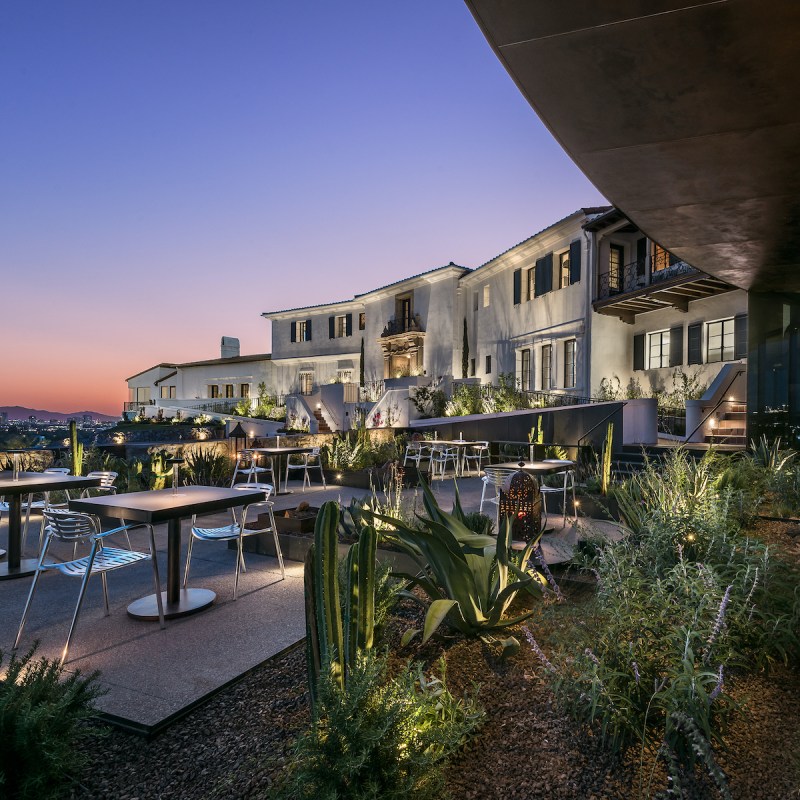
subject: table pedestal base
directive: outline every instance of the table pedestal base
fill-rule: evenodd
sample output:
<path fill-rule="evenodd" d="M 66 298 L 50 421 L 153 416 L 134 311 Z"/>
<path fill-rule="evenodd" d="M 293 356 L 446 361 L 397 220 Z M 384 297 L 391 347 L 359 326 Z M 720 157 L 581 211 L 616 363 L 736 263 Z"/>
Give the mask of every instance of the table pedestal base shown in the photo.
<path fill-rule="evenodd" d="M 13 567 L 7 562 L 0 564 L 0 580 L 21 578 L 35 574 L 38 563 L 38 559 L 22 559 L 17 567 Z"/>
<path fill-rule="evenodd" d="M 216 598 L 215 592 L 205 589 L 181 589 L 177 602 L 168 602 L 167 597 L 167 592 L 161 592 L 165 618 L 170 619 L 189 615 L 203 610 L 209 607 Z M 158 608 L 156 595 L 152 594 L 131 603 L 128 607 L 127 612 L 132 617 L 148 621 L 158 621 Z"/>

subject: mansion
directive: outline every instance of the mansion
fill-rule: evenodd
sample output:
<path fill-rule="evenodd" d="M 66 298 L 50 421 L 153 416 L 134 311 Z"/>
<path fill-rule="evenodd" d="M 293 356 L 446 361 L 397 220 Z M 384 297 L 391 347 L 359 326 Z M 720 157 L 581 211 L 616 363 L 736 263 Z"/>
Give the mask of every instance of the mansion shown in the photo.
<path fill-rule="evenodd" d="M 398 424 L 406 423 L 416 415 L 407 395 L 413 387 L 435 385 L 448 391 L 454 380 L 494 384 L 500 375 L 513 374 L 520 389 L 585 398 L 593 396 L 610 381 L 645 392 L 671 388 L 675 369 L 681 367 L 711 387 L 727 362 L 745 362 L 747 339 L 747 293 L 693 268 L 653 242 L 615 207 L 582 208 L 474 269 L 450 263 L 338 302 L 263 312 L 272 325 L 272 354 L 240 355 L 237 340 L 223 336 L 221 358 L 181 364 L 161 363 L 129 378 L 129 410 L 172 415 L 177 410 L 213 410 L 255 398 L 260 383 L 286 401 L 288 409 L 309 422 L 310 429 L 348 430 L 354 406 L 366 397 L 377 404 L 390 392 L 400 408 Z"/>

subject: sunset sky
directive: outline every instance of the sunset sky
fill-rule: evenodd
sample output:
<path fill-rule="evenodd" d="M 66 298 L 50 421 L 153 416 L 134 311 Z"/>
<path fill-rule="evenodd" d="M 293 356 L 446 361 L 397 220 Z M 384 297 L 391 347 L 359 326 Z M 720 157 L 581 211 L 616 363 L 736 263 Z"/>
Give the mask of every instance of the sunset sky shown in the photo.
<path fill-rule="evenodd" d="M 604 202 L 543 127 L 492 53 L 465 5 L 455 0 L 276 3 L 272 0 L 6 1 L 0 14 L 0 292 L 3 330 L 0 405 L 16 404 L 57 411 L 92 410 L 117 414 L 127 396 L 125 378 L 158 362 L 217 357 L 221 335 L 239 336 L 243 353 L 270 352 L 269 326 L 260 312 L 341 299 L 449 262 L 474 267 L 579 207 Z"/>

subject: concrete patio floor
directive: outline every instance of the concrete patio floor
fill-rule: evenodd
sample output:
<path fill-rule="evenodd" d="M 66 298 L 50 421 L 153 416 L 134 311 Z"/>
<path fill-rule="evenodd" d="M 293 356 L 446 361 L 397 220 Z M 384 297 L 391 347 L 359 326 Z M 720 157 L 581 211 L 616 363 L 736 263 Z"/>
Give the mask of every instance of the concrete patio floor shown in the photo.
<path fill-rule="evenodd" d="M 300 641 L 305 634 L 302 563 L 286 560 L 286 578 L 282 581 L 276 558 L 247 553 L 247 572 L 241 575 L 238 600 L 233 600 L 235 553 L 220 543 L 197 543 L 194 549 L 189 585 L 213 590 L 218 596 L 211 608 L 191 616 L 167 621 L 166 628 L 129 617 L 125 611 L 130 602 L 152 592 L 152 569 L 149 561 L 108 575 L 111 615 L 104 616 L 101 583 L 96 577 L 90 583 L 71 648 L 67 671 L 101 671 L 100 682 L 107 693 L 97 701 L 97 708 L 112 721 L 152 735 L 211 694 L 273 656 Z M 80 582 L 50 571 L 41 578 L 20 646 L 23 653 L 38 639 L 40 655 L 55 659 L 61 655 Z M 32 578 L 0 581 L 0 648 L 8 658 Z M 314 488 L 276 498 L 276 511 L 293 507 L 303 498 L 316 506 L 330 499 L 345 503 L 368 492 L 348 487 Z M 551 520 L 557 529 L 542 542 L 546 560 L 552 564 L 567 559 L 580 534 L 570 522 L 561 530 L 561 517 Z M 478 508 L 482 484 L 478 477 L 459 480 L 460 501 L 467 512 Z M 454 493 L 452 480 L 434 482 L 434 492 L 442 508 L 451 509 Z M 155 527 L 162 586 L 166 576 L 166 526 Z M 130 534 L 134 549 L 147 550 L 147 536 L 144 529 Z M 210 525 L 228 523 L 228 513 L 203 517 Z M 603 535 L 620 536 L 617 526 L 600 525 Z M 6 543 L 7 521 L 0 524 L 0 547 Z M 183 563 L 189 522 L 184 520 Z M 67 558 L 71 550 L 53 550 L 53 554 Z M 35 538 L 31 532 L 29 553 Z"/>

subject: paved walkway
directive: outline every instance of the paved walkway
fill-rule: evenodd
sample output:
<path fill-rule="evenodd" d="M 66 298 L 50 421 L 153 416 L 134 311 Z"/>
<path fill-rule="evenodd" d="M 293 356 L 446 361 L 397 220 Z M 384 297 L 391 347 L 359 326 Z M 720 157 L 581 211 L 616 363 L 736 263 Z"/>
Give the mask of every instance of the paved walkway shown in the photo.
<path fill-rule="evenodd" d="M 125 613 L 129 602 L 152 591 L 152 574 L 149 562 L 113 573 L 108 578 L 112 614 L 104 616 L 100 580 L 94 579 L 90 583 L 71 649 L 67 670 L 101 671 L 101 682 L 107 692 L 97 703 L 100 711 L 133 728 L 153 732 L 229 682 L 297 642 L 305 635 L 302 563 L 286 561 L 286 579 L 282 581 L 276 559 L 248 553 L 247 572 L 241 575 L 238 601 L 232 601 L 235 552 L 215 543 L 197 543 L 194 549 L 190 585 L 212 589 L 218 597 L 211 609 L 182 619 L 168 620 L 166 630 L 160 630 L 158 624 L 134 620 Z M 39 654 L 55 659 L 60 656 L 77 596 L 79 582 L 52 572 L 42 577 L 20 647 L 23 651 L 40 639 Z M 9 653 L 32 579 L 0 580 L 0 649 Z M 329 499 L 345 503 L 367 492 L 343 486 L 325 490 L 315 487 L 306 492 L 277 497 L 276 511 L 293 507 L 303 498 L 316 506 Z M 546 558 L 552 562 L 566 559 L 579 535 L 575 528 L 569 525 L 549 535 L 544 545 Z M 466 510 L 477 510 L 482 485 L 478 478 L 459 481 L 462 504 Z M 452 480 L 434 483 L 434 491 L 442 508 L 452 508 L 453 490 Z M 163 583 L 166 567 L 166 526 L 156 527 L 156 538 Z M 134 548 L 147 549 L 147 535 L 143 531 L 131 534 Z M 0 546 L 6 542 L 7 528 L 4 519 L 0 529 Z M 215 524 L 226 524 L 230 516 L 223 513 Z"/>

